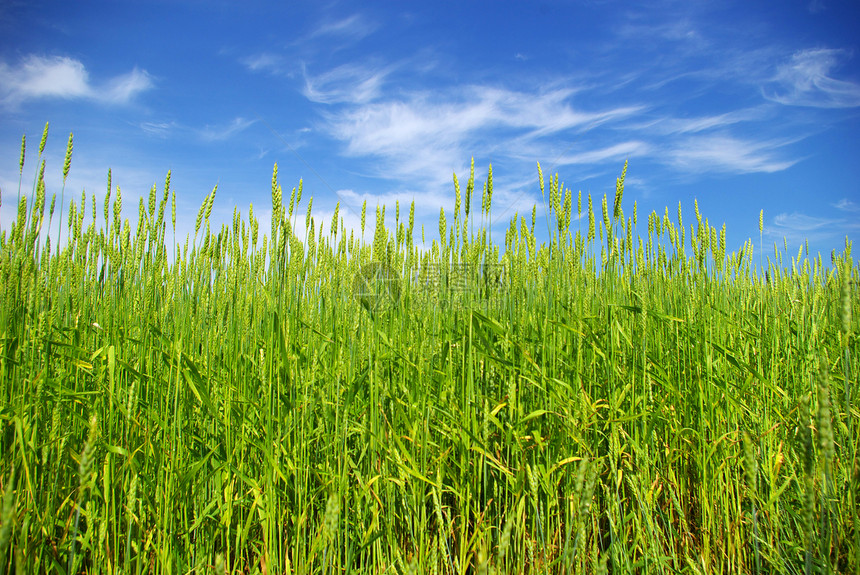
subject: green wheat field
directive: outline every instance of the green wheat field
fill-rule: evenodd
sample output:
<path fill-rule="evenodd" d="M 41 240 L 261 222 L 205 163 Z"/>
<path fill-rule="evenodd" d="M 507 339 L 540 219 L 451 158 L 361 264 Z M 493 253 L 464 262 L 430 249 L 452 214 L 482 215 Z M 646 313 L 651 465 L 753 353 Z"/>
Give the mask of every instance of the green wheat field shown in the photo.
<path fill-rule="evenodd" d="M 804 251 L 762 253 L 763 234 L 729 254 L 722 230 L 700 215 L 685 223 L 680 210 L 638 215 L 636 204 L 622 206 L 626 163 L 612 198 L 574 194 L 554 177 L 537 176 L 545 208 L 513 216 L 503 237 L 490 233 L 493 181 L 454 180 L 455 204 L 440 211 L 438 232 L 414 227 L 414 206 L 392 214 L 377 206 L 373 228 L 361 211 L 361 234 L 347 231 L 337 211 L 321 226 L 300 183 L 286 194 L 273 170 L 271 223 L 234 211 L 232 225 L 209 227 L 216 189 L 199 206 L 192 237 L 176 237 L 176 196 L 168 180 L 140 201 L 137 223 L 121 219 L 122 194 L 107 175 L 107 194 L 76 199 L 63 212 L 65 189 L 46 204 L 43 155 L 47 125 L 39 147 L 39 172 L 27 183 L 22 139 L 19 189 L 2 193 L 3 209 L 18 213 L 0 241 L 0 573 L 310 573 L 749 574 L 860 573 L 858 505 L 858 273 L 847 239 L 844 252 L 823 260 Z M 62 177 L 69 173 L 73 145 L 70 135 Z"/>

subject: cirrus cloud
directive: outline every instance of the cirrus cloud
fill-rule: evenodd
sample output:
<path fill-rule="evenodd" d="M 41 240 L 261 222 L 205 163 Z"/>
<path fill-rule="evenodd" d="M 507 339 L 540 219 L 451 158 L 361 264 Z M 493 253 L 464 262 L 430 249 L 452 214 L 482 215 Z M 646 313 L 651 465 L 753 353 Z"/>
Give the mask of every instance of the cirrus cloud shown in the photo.
<path fill-rule="evenodd" d="M 794 53 L 789 62 L 780 66 L 772 81 L 773 89 L 762 91 L 765 98 L 785 105 L 825 108 L 848 108 L 860 106 L 860 83 L 854 81 L 842 80 L 833 77 L 833 72 L 842 59 L 846 59 L 851 55 L 844 50 L 819 48 L 803 50 Z"/>

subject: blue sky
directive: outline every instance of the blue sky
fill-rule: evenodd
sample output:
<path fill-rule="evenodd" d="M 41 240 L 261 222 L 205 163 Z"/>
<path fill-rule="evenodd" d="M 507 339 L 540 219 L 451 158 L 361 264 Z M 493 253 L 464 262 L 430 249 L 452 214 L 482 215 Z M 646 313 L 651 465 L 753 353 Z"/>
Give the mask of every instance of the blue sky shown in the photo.
<path fill-rule="evenodd" d="M 198 206 L 215 184 L 219 185 L 213 221 L 230 222 L 235 205 L 245 215 L 250 202 L 266 224 L 271 211 L 271 173 L 275 161 L 286 192 L 304 178 L 303 212 L 310 194 L 317 222 L 328 219 L 338 201 L 347 227 L 357 227 L 361 203 L 386 204 L 389 224 L 398 199 L 404 216 L 413 200 L 428 241 L 438 236 L 438 208 L 453 209 L 453 172 L 465 186 L 472 156 L 480 183 L 492 162 L 494 175 L 493 226 L 499 240 L 513 214 L 528 215 L 537 203 L 539 228 L 546 229 L 535 163 L 540 162 L 546 176 L 558 172 L 566 187 L 600 198 L 613 192 L 625 160 L 629 160 L 624 200 L 627 216 L 636 200 L 642 230 L 648 212 L 669 210 L 674 220 L 679 200 L 691 222 L 694 197 L 712 225 L 726 224 L 729 251 L 753 237 L 758 251 L 758 210 L 765 211 L 765 257 L 786 240 L 791 258 L 805 238 L 813 251 L 826 257 L 860 232 L 860 5 L 854 0 L 787 0 L 760 2 L 645 1 L 451 2 L 290 2 L 276 7 L 257 1 L 55 2 L 0 1 L 0 222 L 8 230 L 17 196 L 21 135 L 28 135 L 23 191 L 29 192 L 37 170 L 37 147 L 46 120 L 51 126 L 46 153 L 49 194 L 61 192 L 63 156 L 69 132 L 75 132 L 74 153 L 65 198 L 105 194 L 108 167 L 123 193 L 124 216 L 136 223 L 137 200 L 172 169 L 172 186 L 179 200 L 179 231 L 191 231 Z"/>

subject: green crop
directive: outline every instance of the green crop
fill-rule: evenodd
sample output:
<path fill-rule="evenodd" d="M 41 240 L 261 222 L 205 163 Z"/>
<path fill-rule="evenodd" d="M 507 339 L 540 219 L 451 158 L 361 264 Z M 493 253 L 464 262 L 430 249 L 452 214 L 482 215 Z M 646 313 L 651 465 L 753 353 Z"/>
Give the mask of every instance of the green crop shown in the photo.
<path fill-rule="evenodd" d="M 342 221 L 316 222 L 300 182 L 286 206 L 275 165 L 270 234 L 250 210 L 215 230 L 210 223 L 216 188 L 206 197 L 194 222 L 194 237 L 175 239 L 176 198 L 167 182 L 140 201 L 137 222 L 121 221 L 121 192 L 108 189 L 98 222 L 96 198 L 72 200 L 54 247 L 44 220 L 44 166 L 29 198 L 19 192 L 16 219 L 0 241 L 0 572 L 105 573 L 858 573 L 858 530 L 857 273 L 849 247 L 828 266 L 807 253 L 754 260 L 752 240 L 728 254 L 724 233 L 699 214 L 691 226 L 651 212 L 640 235 L 636 204 L 627 219 L 622 208 L 625 164 L 611 208 L 605 195 L 598 218 L 587 195 L 587 232 L 572 222 L 572 192 L 553 176 L 546 197 L 548 243 L 535 238 L 536 216 L 513 215 L 500 245 L 488 232 L 493 181 L 475 184 L 473 163 L 464 198 L 455 174 L 455 205 L 440 211 L 439 236 L 426 251 L 413 242 L 414 204 L 405 228 L 398 204 L 391 231 L 379 206 L 371 243 L 347 235 Z M 305 231 L 296 235 L 299 210 L 306 210 Z M 480 215 L 471 195 L 483 186 Z M 72 137 L 62 172 L 69 174 Z"/>

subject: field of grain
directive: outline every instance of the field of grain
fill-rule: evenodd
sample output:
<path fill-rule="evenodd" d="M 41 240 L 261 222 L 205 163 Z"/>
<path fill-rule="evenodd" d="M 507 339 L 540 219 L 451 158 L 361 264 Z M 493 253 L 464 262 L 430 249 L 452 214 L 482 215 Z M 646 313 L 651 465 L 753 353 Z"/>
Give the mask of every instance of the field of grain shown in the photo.
<path fill-rule="evenodd" d="M 494 182 L 455 181 L 456 203 L 443 209 L 431 249 L 418 250 L 413 210 L 376 208 L 373 241 L 365 244 L 341 224 L 319 226 L 300 185 L 286 193 L 273 172 L 271 223 L 236 213 L 231 226 L 210 229 L 214 189 L 197 213 L 193 237 L 176 238 L 176 198 L 168 181 L 140 204 L 137 222 L 121 221 L 121 190 L 110 183 L 103 198 L 82 196 L 63 214 L 62 195 L 46 205 L 43 162 L 33 184 L 3 194 L 3 210 L 18 209 L 14 225 L 0 232 L 0 572 L 51 573 L 858 573 L 858 551 L 858 272 L 847 249 L 825 261 L 806 252 L 762 254 L 760 237 L 729 253 L 724 234 L 696 211 L 696 221 L 682 222 L 680 212 L 637 214 L 636 204 L 622 206 L 624 171 L 614 198 L 584 196 L 538 174 L 549 216 L 514 215 L 503 238 L 488 235 Z M 62 230 L 56 239 L 45 232 L 59 218 Z M 539 225 L 548 229 L 549 241 L 536 240 Z"/>

